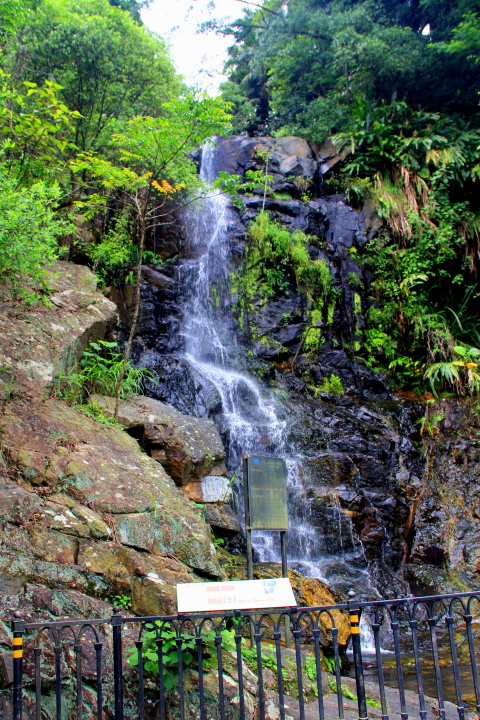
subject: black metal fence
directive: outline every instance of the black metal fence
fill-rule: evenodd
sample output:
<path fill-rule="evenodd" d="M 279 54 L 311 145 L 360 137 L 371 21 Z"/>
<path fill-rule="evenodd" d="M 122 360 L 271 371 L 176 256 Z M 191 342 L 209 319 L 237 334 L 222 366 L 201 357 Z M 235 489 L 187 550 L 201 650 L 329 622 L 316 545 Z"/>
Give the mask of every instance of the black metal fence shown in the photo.
<path fill-rule="evenodd" d="M 277 610 L 161 617 L 126 617 L 117 610 L 110 619 L 80 620 L 28 623 L 20 620 L 13 622 L 13 685 L 0 693 L 0 716 L 17 720 L 225 720 L 340 720 L 419 717 L 423 720 L 465 718 L 470 713 L 480 713 L 480 691 L 477 662 L 477 647 L 480 642 L 480 591 L 471 593 Z"/>

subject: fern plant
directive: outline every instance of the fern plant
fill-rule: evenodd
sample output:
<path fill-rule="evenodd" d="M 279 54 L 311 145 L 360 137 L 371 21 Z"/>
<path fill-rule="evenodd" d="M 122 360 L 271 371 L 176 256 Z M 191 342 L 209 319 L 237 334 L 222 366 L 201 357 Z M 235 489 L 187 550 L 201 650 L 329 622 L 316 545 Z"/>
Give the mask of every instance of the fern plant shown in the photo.
<path fill-rule="evenodd" d="M 463 345 L 453 347 L 454 359 L 448 362 L 440 362 L 429 365 L 425 371 L 424 378 L 429 380 L 433 394 L 437 396 L 439 388 L 451 389 L 460 395 L 473 394 L 478 394 L 480 387 L 480 374 L 478 370 L 480 362 L 480 350 L 476 348 Z"/>
<path fill-rule="evenodd" d="M 113 397 L 121 370 L 123 359 L 123 354 L 114 351 L 118 343 L 105 341 L 92 342 L 82 355 L 79 362 L 68 372 L 59 374 L 56 385 L 56 395 L 72 404 L 79 405 L 85 403 L 92 394 L 96 393 Z M 135 368 L 129 361 L 121 387 L 121 397 L 124 398 L 129 395 L 138 394 L 142 392 L 144 380 L 148 377 L 151 382 L 155 383 L 156 379 L 150 370 L 143 368 Z"/>

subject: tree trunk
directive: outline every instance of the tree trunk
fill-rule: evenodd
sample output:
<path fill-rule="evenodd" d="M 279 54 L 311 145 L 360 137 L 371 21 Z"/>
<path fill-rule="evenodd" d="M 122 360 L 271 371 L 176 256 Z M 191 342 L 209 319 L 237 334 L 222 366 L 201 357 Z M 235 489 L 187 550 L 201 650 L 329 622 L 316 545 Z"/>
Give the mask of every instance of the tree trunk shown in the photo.
<path fill-rule="evenodd" d="M 135 305 L 134 313 L 129 335 L 119 376 L 117 382 L 115 396 L 116 400 L 114 414 L 116 420 L 118 417 L 121 388 L 130 354 L 132 344 L 135 333 L 139 313 L 140 305 L 141 274 L 142 258 L 146 232 L 146 213 L 148 205 L 148 194 L 144 206 L 139 214 L 140 226 L 138 253 L 138 258 L 136 270 L 136 282 L 134 299 Z"/>

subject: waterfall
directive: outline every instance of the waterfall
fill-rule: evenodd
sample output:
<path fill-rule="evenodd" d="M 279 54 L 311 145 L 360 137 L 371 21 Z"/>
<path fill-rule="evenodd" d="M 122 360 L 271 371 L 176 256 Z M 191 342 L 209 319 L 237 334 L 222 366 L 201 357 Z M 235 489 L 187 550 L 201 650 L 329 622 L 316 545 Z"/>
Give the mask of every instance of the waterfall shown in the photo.
<path fill-rule="evenodd" d="M 182 324 L 180 331 L 184 341 L 184 356 L 201 386 L 217 396 L 222 410 L 213 417 L 219 429 L 227 439 L 227 465 L 232 472 L 240 463 L 243 452 L 284 457 L 287 465 L 287 488 L 290 529 L 287 534 L 288 564 L 307 576 L 325 579 L 329 576 L 340 578 L 345 585 L 345 575 L 365 573 L 365 562 L 355 563 L 356 548 L 352 536 L 351 522 L 345 520 L 336 500 L 330 510 L 332 535 L 336 535 L 340 550 L 336 555 L 330 539 L 313 525 L 311 502 L 308 497 L 304 457 L 296 451 L 288 437 L 288 415 L 284 406 L 275 396 L 276 392 L 247 373 L 245 364 L 246 348 L 240 345 L 236 336 L 237 325 L 232 311 L 230 285 L 231 264 L 230 231 L 234 226 L 235 218 L 228 197 L 212 189 L 210 196 L 190 209 L 184 222 L 191 259 L 182 265 L 179 278 L 183 291 Z M 253 532 L 253 544 L 261 561 L 280 561 L 279 533 Z M 201 178 L 211 184 L 215 177 L 215 145 L 209 142 L 202 150 Z"/>

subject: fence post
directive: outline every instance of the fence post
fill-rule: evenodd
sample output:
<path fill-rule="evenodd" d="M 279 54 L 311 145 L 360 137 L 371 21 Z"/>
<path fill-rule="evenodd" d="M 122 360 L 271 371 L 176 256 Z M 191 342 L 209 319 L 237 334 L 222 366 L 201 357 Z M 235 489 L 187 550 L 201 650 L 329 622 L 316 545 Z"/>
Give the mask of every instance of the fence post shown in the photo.
<path fill-rule="evenodd" d="M 25 629 L 24 621 L 13 621 L 12 625 L 13 633 L 13 674 L 14 678 L 13 693 L 13 720 L 22 720 L 22 677 L 23 647 L 23 636 Z"/>
<path fill-rule="evenodd" d="M 352 646 L 356 684 L 359 720 L 367 720 L 367 713 L 364 681 L 359 623 L 360 617 L 360 608 L 358 602 L 350 601 L 348 604 L 350 617 Z"/>
<path fill-rule="evenodd" d="M 122 623 L 122 618 L 119 614 L 120 608 L 114 606 L 111 620 L 113 639 L 113 660 L 114 682 L 115 719 L 116 720 L 124 720 L 123 703 L 123 678 L 122 655 L 122 639 L 121 635 Z"/>

